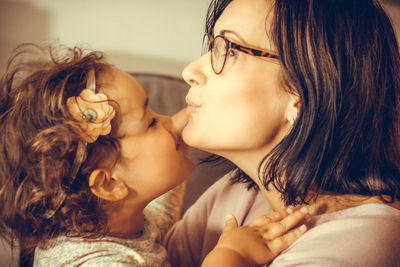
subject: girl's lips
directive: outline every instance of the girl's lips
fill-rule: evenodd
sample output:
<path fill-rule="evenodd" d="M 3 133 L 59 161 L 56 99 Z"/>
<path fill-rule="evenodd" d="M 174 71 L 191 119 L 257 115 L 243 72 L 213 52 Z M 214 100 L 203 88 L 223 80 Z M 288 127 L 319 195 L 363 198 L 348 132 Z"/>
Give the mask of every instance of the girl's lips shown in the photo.
<path fill-rule="evenodd" d="M 181 150 L 186 151 L 188 147 L 184 141 L 180 138 L 176 146 L 177 151 L 178 150 Z"/>
<path fill-rule="evenodd" d="M 184 156 L 190 159 L 189 154 L 189 148 L 187 144 L 183 141 L 181 137 L 179 137 L 176 144 L 176 150 L 182 153 L 183 155 Z"/>
<path fill-rule="evenodd" d="M 184 142 L 181 136 L 182 135 L 172 134 L 172 136 L 175 142 L 176 148 L 176 150 L 185 150 L 187 146 Z"/>

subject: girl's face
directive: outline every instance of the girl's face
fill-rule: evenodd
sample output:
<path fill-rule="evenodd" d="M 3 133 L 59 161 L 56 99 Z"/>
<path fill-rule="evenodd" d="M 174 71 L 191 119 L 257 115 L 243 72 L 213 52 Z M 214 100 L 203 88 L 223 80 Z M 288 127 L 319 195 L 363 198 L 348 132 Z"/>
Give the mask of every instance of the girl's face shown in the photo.
<path fill-rule="evenodd" d="M 148 99 L 144 91 L 137 81 L 130 75 L 117 69 L 112 69 L 99 77 L 105 93 L 112 99 L 119 103 L 121 123 L 117 133 L 120 135 L 121 152 L 121 156 L 113 170 L 113 177 L 117 177 L 123 180 L 127 186 L 135 192 L 135 196 L 145 200 L 151 200 L 171 189 L 182 182 L 190 176 L 194 168 L 193 164 L 187 155 L 187 148 L 180 140 L 174 126 L 175 122 L 171 118 L 160 115 L 152 111 L 148 103 Z"/>
<path fill-rule="evenodd" d="M 290 128 L 287 118 L 287 108 L 291 98 L 289 94 L 280 87 L 280 66 L 277 60 L 252 56 L 236 50 L 228 51 L 225 67 L 220 75 L 215 74 L 211 66 L 209 52 L 187 66 L 183 72 L 183 79 L 192 86 L 187 96 L 189 119 L 187 126 L 183 130 L 183 139 L 190 145 L 232 159 L 236 152 L 260 151 L 262 155 L 271 150 L 288 132 Z M 235 0 L 230 3 L 219 18 L 214 29 L 214 36 L 221 35 L 238 44 L 263 50 L 275 51 L 265 30 L 270 28 L 271 10 L 270 4 L 264 0 Z"/>

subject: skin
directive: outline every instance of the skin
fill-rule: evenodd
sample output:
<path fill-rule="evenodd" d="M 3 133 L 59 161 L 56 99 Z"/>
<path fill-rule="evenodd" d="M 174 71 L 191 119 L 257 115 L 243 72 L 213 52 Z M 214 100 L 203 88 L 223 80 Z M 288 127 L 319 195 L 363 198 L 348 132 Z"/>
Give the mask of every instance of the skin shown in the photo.
<path fill-rule="evenodd" d="M 187 97 L 189 116 L 188 124 L 184 129 L 182 135 L 185 142 L 190 145 L 222 156 L 230 160 L 246 173 L 262 188 L 257 172 L 258 164 L 263 158 L 292 129 L 288 119 L 296 119 L 298 110 L 296 97 L 281 88 L 281 73 L 280 66 L 276 61 L 254 57 L 238 51 L 234 50 L 235 56 L 227 58 L 227 63 L 222 73 L 218 75 L 213 72 L 210 62 L 210 52 L 188 65 L 183 72 L 183 77 L 191 86 Z M 252 1 L 250 5 L 247 0 L 235 0 L 230 3 L 219 18 L 215 26 L 214 35 L 224 34 L 226 38 L 243 45 L 271 51 L 275 50 L 265 30 L 271 26 L 270 1 L 258 0 Z M 264 190 L 265 195 L 275 204 L 275 209 L 282 209 L 284 206 L 272 199 L 279 199 L 279 195 L 272 194 Z"/>
<path fill-rule="evenodd" d="M 172 118 L 162 116 L 152 111 L 146 103 L 147 96 L 137 81 L 130 75 L 117 69 L 112 69 L 100 76 L 99 81 L 102 86 L 102 91 L 111 99 L 116 101 L 120 106 L 121 123 L 118 129 L 121 147 L 121 157 L 112 169 L 99 169 L 94 171 L 90 178 L 92 192 L 105 199 L 112 201 L 118 201 L 119 205 L 113 208 L 109 215 L 109 225 L 112 236 L 127 238 L 135 238 L 139 236 L 144 221 L 143 210 L 150 201 L 178 185 L 187 179 L 193 171 L 193 164 L 187 156 L 187 146 L 178 138 L 186 122 L 187 117 L 185 111 L 181 111 Z M 289 231 L 298 224 L 307 215 L 307 211 L 291 213 L 283 211 L 258 218 L 250 226 L 238 227 L 235 218 L 229 218 L 223 235 L 217 246 L 208 257 L 203 266 L 236 266 L 251 266 L 256 264 L 268 262 L 305 232 L 306 228 L 304 225 L 293 231 Z M 242 247 L 237 244 L 250 244 Z M 246 250 L 251 247 L 251 251 Z"/>
<path fill-rule="evenodd" d="M 304 224 L 291 231 L 288 231 L 297 225 L 302 220 L 308 217 L 308 210 L 304 208 L 294 212 L 290 209 L 271 213 L 257 218 L 247 226 L 238 227 L 236 219 L 232 216 L 228 216 L 226 220 L 226 224 L 223 232 L 215 248 L 210 252 L 202 263 L 202 267 L 211 266 L 227 266 L 231 267 L 238 266 L 261 266 L 271 261 L 282 251 L 288 247 L 306 231 L 306 227 Z"/>
<path fill-rule="evenodd" d="M 186 98 L 190 108 L 190 119 L 183 133 L 183 138 L 188 144 L 236 160 L 236 154 L 242 159 L 242 153 L 258 151 L 262 154 L 272 148 L 287 132 L 289 128 L 285 115 L 291 96 L 279 88 L 279 81 L 280 66 L 271 60 L 265 60 L 232 50 L 235 55 L 229 56 L 223 72 L 219 75 L 214 73 L 210 64 L 210 53 L 206 54 L 186 67 L 183 73 L 183 78 L 192 86 Z M 266 14 L 259 12 L 255 12 L 257 8 L 267 9 L 266 1 L 258 1 L 253 5 L 243 4 L 244 1 L 233 1 L 225 10 L 217 22 L 215 27 L 214 36 L 222 34 L 229 39 L 244 45 L 249 45 L 273 51 L 272 47 L 266 34 L 259 25 L 265 24 Z M 243 22 L 237 18 L 253 17 Z M 258 73 L 270 73 L 267 77 Z M 253 13 L 259 15 L 254 17 Z"/>
<path fill-rule="evenodd" d="M 218 75 L 213 72 L 210 62 L 210 52 L 187 66 L 183 72 L 183 78 L 191 87 L 186 98 L 189 120 L 182 133 L 182 137 L 187 144 L 227 158 L 248 174 L 257 183 L 276 210 L 284 208 L 276 192 L 264 190 L 257 173 L 258 164 L 263 158 L 292 129 L 289 120 L 294 120 L 297 115 L 297 98 L 281 88 L 280 67 L 276 61 L 262 59 L 232 50 L 222 73 Z M 242 227 L 232 222 L 228 223 L 217 245 L 206 258 L 202 266 L 255 266 L 267 263 L 297 239 L 305 230 L 305 226 L 285 234 L 302 219 L 306 213 L 296 213 L 297 217 L 288 217 L 293 220 L 282 228 L 282 223 L 275 223 L 289 215 L 287 213 L 272 221 L 266 221 L 259 218 L 259 222 Z M 223 35 L 230 40 L 243 45 L 266 50 L 275 51 L 264 29 L 265 22 L 268 28 L 271 22 L 267 13 L 258 11 L 270 9 L 269 2 L 262 0 L 255 0 L 249 4 L 247 0 L 235 0 L 228 5 L 215 25 L 214 36 Z M 275 235 L 266 234 L 270 229 Z"/>
<path fill-rule="evenodd" d="M 214 153 L 230 160 L 254 180 L 274 210 L 280 210 L 285 208 L 280 193 L 270 187 L 268 191 L 262 184 L 258 175 L 258 165 L 267 154 L 287 135 L 291 128 L 289 121 L 295 120 L 299 111 L 299 98 L 282 88 L 281 77 L 282 71 L 278 62 L 273 60 L 257 58 L 238 51 L 234 50 L 233 56 L 228 56 L 224 70 L 218 75 L 213 72 L 211 65 L 209 52 L 188 65 L 183 72 L 183 78 L 191 87 L 186 99 L 188 104 L 188 124 L 184 129 L 182 135 L 185 142 L 194 147 Z M 271 27 L 272 7 L 272 0 L 235 0 L 228 5 L 216 23 L 214 30 L 214 36 L 223 35 L 228 39 L 245 46 L 271 51 L 277 51 L 268 35 L 268 31 Z M 309 192 L 309 213 L 313 215 L 331 212 L 368 203 L 386 203 L 378 196 L 368 197 L 357 195 L 343 195 L 339 196 L 321 195 L 315 200 L 313 192 Z M 387 205 L 400 209 L 400 203 L 396 201 Z"/>
<path fill-rule="evenodd" d="M 120 136 L 121 156 L 113 168 L 99 169 L 91 174 L 90 180 L 92 192 L 105 199 L 112 201 L 119 201 L 118 206 L 113 208 L 109 216 L 111 232 L 116 236 L 131 237 L 141 229 L 143 222 L 143 210 L 149 202 L 185 181 L 193 172 L 194 166 L 188 155 L 188 150 L 179 137 L 180 129 L 177 127 L 182 127 L 184 118 L 181 113 L 172 118 L 160 115 L 151 110 L 150 105 L 146 105 L 147 97 L 143 89 L 132 76 L 120 70 L 114 68 L 99 76 L 99 82 L 102 86 L 101 92 L 106 94 L 109 98 L 119 103 L 121 124 L 117 131 Z"/>
<path fill-rule="evenodd" d="M 232 49 L 228 54 L 224 69 L 218 76 L 212 69 L 209 52 L 187 66 L 183 72 L 183 78 L 191 87 L 187 96 L 189 120 L 182 134 L 184 141 L 190 145 L 224 157 L 231 161 L 253 179 L 275 211 L 284 209 L 285 207 L 279 192 L 272 188 L 265 189 L 258 175 L 258 165 L 263 159 L 291 130 L 290 120 L 295 122 L 300 106 L 298 97 L 284 89 L 281 82 L 282 73 L 279 62 L 258 58 Z M 228 5 L 216 22 L 213 35 L 223 35 L 228 39 L 242 45 L 272 52 L 276 50 L 268 34 L 271 24 L 272 0 L 235 0 Z M 285 247 L 277 245 L 276 250 L 270 248 L 271 240 L 260 239 L 260 234 L 253 223 L 248 226 L 225 229 L 216 246 L 206 258 L 202 266 L 250 266 L 261 265 L 271 260 Z M 378 196 L 368 197 L 357 195 L 320 195 L 315 199 L 313 192 L 308 192 L 308 209 L 310 215 L 322 214 L 368 203 L 386 203 Z M 273 227 L 273 223 L 264 221 L 264 230 Z M 282 232 L 278 232 L 277 239 L 281 241 L 287 238 Z M 390 206 L 400 209 L 400 203 L 395 200 Z M 286 229 L 293 227 L 292 223 L 282 228 Z M 288 246 L 301 234 L 291 239 Z"/>

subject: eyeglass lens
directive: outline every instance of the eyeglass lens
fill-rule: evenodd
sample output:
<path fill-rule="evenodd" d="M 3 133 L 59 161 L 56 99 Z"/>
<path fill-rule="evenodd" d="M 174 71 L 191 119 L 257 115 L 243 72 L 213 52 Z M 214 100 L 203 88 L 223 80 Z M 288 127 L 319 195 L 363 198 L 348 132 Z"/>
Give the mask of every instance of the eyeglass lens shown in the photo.
<path fill-rule="evenodd" d="M 212 41 L 211 46 L 211 62 L 214 72 L 218 74 L 221 73 L 225 63 L 226 59 L 226 55 L 228 51 L 227 42 L 222 37 L 218 36 Z"/>

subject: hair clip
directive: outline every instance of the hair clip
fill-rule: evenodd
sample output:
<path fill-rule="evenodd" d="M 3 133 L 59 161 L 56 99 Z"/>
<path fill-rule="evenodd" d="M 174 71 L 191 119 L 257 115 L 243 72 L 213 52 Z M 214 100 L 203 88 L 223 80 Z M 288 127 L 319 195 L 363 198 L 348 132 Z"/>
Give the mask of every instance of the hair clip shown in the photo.
<path fill-rule="evenodd" d="M 85 159 L 86 153 L 87 142 L 81 141 L 79 141 L 77 147 L 76 155 L 74 160 L 73 167 L 72 177 L 72 181 L 74 181 L 79 170 L 81 165 Z M 92 69 L 88 72 L 87 77 L 86 89 L 87 89 L 95 93 L 96 88 L 95 83 L 95 74 L 94 69 Z M 92 122 L 96 120 L 97 115 L 95 111 L 89 108 L 87 108 L 82 112 L 83 114 L 83 119 L 86 121 Z M 88 119 L 88 114 L 90 114 L 90 119 Z"/>
<path fill-rule="evenodd" d="M 87 83 L 86 88 L 94 93 L 96 93 L 96 88 L 95 73 L 93 69 L 92 69 L 88 72 L 87 79 Z M 96 120 L 97 116 L 97 115 L 96 111 L 90 108 L 86 108 L 82 113 L 83 113 L 83 119 L 88 122 L 93 122 Z"/>
<path fill-rule="evenodd" d="M 111 131 L 111 121 L 115 115 L 115 110 L 110 104 L 106 95 L 101 93 L 96 93 L 96 82 L 94 69 L 91 69 L 87 75 L 87 79 L 86 88 L 81 92 L 79 96 L 74 96 L 67 99 L 67 104 L 69 112 L 78 123 L 72 125 L 74 128 L 82 138 L 84 139 L 78 142 L 76 154 L 73 166 L 73 178 L 74 180 L 81 165 L 85 159 L 87 144 L 95 142 L 100 135 L 108 135 Z"/>

